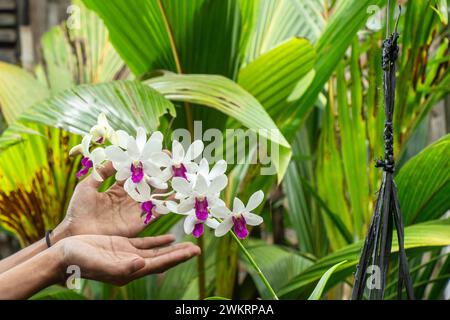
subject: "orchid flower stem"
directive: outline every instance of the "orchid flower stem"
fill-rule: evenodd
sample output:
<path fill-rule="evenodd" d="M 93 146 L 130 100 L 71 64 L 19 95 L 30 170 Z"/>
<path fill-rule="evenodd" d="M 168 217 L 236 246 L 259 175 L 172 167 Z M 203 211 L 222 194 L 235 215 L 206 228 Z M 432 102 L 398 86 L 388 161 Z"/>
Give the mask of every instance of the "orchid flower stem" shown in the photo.
<path fill-rule="evenodd" d="M 199 294 L 199 299 L 203 301 L 206 297 L 206 285 L 205 272 L 204 251 L 203 253 L 204 248 L 203 237 L 199 237 L 198 239 L 197 237 L 197 245 L 200 247 L 201 253 L 198 257 L 197 265 L 198 273 Z"/>
<path fill-rule="evenodd" d="M 279 299 L 275 292 L 268 281 L 259 267 L 253 258 L 235 234 L 234 232 L 230 231 L 231 234 L 234 240 L 238 245 L 241 250 L 247 258 L 259 276 L 263 283 L 266 287 L 272 296 L 273 300 L 279 300 Z"/>
<path fill-rule="evenodd" d="M 172 195 L 172 194 L 176 192 L 173 190 L 171 191 L 166 193 L 160 194 L 152 194 L 153 199 L 155 197 L 163 197 Z"/>

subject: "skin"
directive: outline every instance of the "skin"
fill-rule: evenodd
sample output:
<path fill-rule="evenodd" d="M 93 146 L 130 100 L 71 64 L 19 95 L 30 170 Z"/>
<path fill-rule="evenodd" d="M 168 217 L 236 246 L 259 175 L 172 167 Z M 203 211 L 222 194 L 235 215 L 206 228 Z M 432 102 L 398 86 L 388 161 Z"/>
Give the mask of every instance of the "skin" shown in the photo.
<path fill-rule="evenodd" d="M 175 239 L 171 234 L 157 237 L 133 238 L 146 227 L 143 222 L 140 206 L 127 195 L 121 183 L 116 183 L 105 192 L 98 192 L 101 183 L 89 176 L 76 187 L 65 218 L 53 231 L 50 238 L 52 246 L 48 249 L 44 238 L 0 262 L 0 299 L 25 299 L 49 285 L 63 282 L 67 275 L 67 267 L 71 265 L 79 266 L 83 278 L 106 282 L 120 286 L 145 275 L 162 272 L 201 253 L 200 249 L 191 243 L 185 243 L 170 245 Z M 116 173 L 112 165 L 108 164 L 99 171 L 104 179 Z"/>

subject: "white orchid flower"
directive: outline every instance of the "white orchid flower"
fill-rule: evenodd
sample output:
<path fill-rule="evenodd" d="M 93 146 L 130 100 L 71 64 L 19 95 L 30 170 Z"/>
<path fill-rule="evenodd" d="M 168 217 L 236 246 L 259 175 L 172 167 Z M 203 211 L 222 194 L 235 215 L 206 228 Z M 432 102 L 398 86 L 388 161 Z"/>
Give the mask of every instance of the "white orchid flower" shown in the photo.
<path fill-rule="evenodd" d="M 138 127 L 136 138 L 129 136 L 128 138 L 126 151 L 122 150 L 118 145 L 109 146 L 105 149 L 106 155 L 113 165 L 116 170 L 116 180 L 121 181 L 126 180 L 124 187 L 129 194 L 136 187 L 140 193 L 144 192 L 145 187 L 149 182 L 154 187 L 163 189 L 167 188 L 167 181 L 170 176 L 165 176 L 158 166 L 153 163 L 149 160 L 152 155 L 158 153 L 162 153 L 162 141 L 163 137 L 161 132 L 154 132 L 148 140 L 144 127 Z"/>
<path fill-rule="evenodd" d="M 186 153 L 181 143 L 176 140 L 174 140 L 172 144 L 172 151 L 171 156 L 165 153 L 159 153 L 152 156 L 152 160 L 161 167 L 165 167 L 167 172 L 171 174 L 174 177 L 179 177 L 187 179 L 187 174 L 196 172 L 198 165 L 193 161 L 203 152 L 204 146 L 202 140 L 195 140 L 188 148 Z"/>
<path fill-rule="evenodd" d="M 194 182 L 190 182 L 184 178 L 176 177 L 172 179 L 172 187 L 177 193 L 176 198 L 181 200 L 177 210 L 181 214 L 189 214 L 193 209 L 198 220 L 205 221 L 208 217 L 208 208 L 211 206 L 223 204 L 223 201 L 219 199 L 220 192 L 226 187 L 228 180 L 225 175 L 218 176 L 211 181 L 207 181 L 205 177 L 199 173 Z"/>
<path fill-rule="evenodd" d="M 233 209 L 231 212 L 226 206 L 215 206 L 211 208 L 211 214 L 215 217 L 223 219 L 219 226 L 215 230 L 215 234 L 218 238 L 224 235 L 233 227 L 236 234 L 241 240 L 248 236 L 248 231 L 246 225 L 256 226 L 262 223 L 264 218 L 251 212 L 263 202 L 264 194 L 261 190 L 254 193 L 249 199 L 246 207 L 239 198 L 234 198 Z"/>
<path fill-rule="evenodd" d="M 149 185 L 147 185 L 142 188 L 140 193 L 136 189 L 132 188 L 129 193 L 130 197 L 141 204 L 142 213 L 146 215 L 144 223 L 148 224 L 155 213 L 159 215 L 163 215 L 173 211 L 169 208 L 175 208 L 176 206 L 175 202 L 156 199 L 156 197 L 165 196 L 161 194 L 151 194 L 151 189 Z"/>
<path fill-rule="evenodd" d="M 77 172 L 76 176 L 79 178 L 89 173 L 89 171 L 92 167 L 92 174 L 94 178 L 98 181 L 103 181 L 103 179 L 99 173 L 98 174 L 97 168 L 101 166 L 103 162 L 106 158 L 105 152 L 103 148 L 97 148 L 90 152 L 90 146 L 92 138 L 92 135 L 88 134 L 83 137 L 82 143 L 78 145 L 73 147 L 70 152 L 72 155 L 80 153 L 84 156 L 81 161 L 82 169 Z"/>
<path fill-rule="evenodd" d="M 92 127 L 90 131 L 90 133 L 92 136 L 92 140 L 93 142 L 98 144 L 102 144 L 114 134 L 114 131 L 111 126 L 110 126 L 105 114 L 104 113 L 100 113 L 97 119 L 97 124 Z"/>

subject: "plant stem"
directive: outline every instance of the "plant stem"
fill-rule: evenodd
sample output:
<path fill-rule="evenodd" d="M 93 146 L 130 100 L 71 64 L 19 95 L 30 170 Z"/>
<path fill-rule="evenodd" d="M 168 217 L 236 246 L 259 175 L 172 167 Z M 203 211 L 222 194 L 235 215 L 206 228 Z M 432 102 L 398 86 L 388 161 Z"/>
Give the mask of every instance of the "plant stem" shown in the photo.
<path fill-rule="evenodd" d="M 276 294 L 268 281 L 259 267 L 250 254 L 246 249 L 241 242 L 237 237 L 234 232 L 230 231 L 231 234 L 234 240 L 238 245 L 253 267 L 266 287 L 268 289 L 274 300 L 279 300 L 277 295 Z"/>
<path fill-rule="evenodd" d="M 203 241 L 203 237 L 199 237 L 198 239 L 197 237 L 197 243 L 198 245 L 201 249 L 201 253 L 198 257 L 197 270 L 198 268 L 199 298 L 200 300 L 204 300 L 206 298 L 206 294 L 205 273 L 205 267 L 204 258 L 203 247 L 204 249 Z"/>

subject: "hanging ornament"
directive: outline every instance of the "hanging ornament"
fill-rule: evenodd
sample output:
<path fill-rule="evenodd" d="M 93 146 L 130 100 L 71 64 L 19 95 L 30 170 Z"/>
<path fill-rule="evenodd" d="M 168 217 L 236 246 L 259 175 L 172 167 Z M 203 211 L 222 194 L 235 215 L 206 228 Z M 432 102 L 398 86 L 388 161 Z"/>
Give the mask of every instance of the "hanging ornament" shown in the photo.
<path fill-rule="evenodd" d="M 355 276 L 355 280 L 352 295 L 352 300 L 359 300 L 363 299 L 366 286 L 368 291 L 367 298 L 371 300 L 380 300 L 384 298 L 386 279 L 389 267 L 389 260 L 391 252 L 393 229 L 395 225 L 398 242 L 398 253 L 399 269 L 397 290 L 399 299 L 401 299 L 404 285 L 408 299 L 414 299 L 412 286 L 407 259 L 404 246 L 404 229 L 394 176 L 395 166 L 393 144 L 393 118 L 395 95 L 396 75 L 396 67 L 395 63 L 398 57 L 399 49 L 397 42 L 399 35 L 397 30 L 400 12 L 395 25 L 394 32 L 390 34 L 389 20 L 390 2 L 388 0 L 387 14 L 386 38 L 383 42 L 382 53 L 382 67 L 384 71 L 383 83 L 384 87 L 385 122 L 384 137 L 384 159 L 377 160 L 376 167 L 382 168 L 384 172 L 381 185 L 376 202 L 375 209 L 364 244 Z M 369 271 L 375 272 L 371 278 L 375 283 L 366 284 Z"/>

